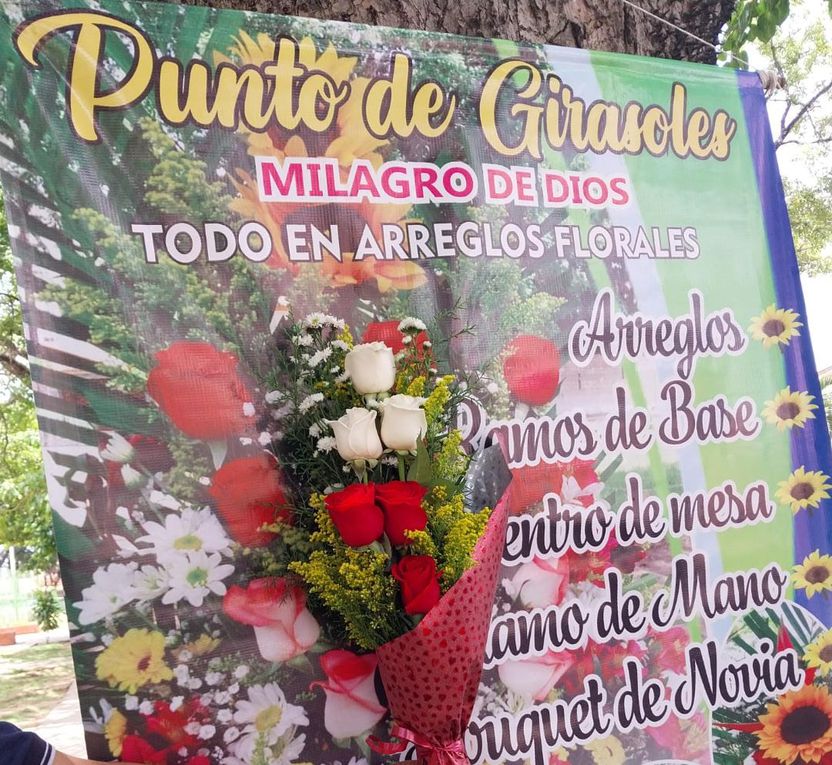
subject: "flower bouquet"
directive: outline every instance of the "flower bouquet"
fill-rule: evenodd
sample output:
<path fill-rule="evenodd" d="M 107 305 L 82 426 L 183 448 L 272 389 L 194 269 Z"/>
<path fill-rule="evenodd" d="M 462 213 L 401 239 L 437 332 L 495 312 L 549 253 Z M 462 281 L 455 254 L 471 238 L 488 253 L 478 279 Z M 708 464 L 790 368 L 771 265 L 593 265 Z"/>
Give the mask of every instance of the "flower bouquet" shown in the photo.
<path fill-rule="evenodd" d="M 384 339 L 354 344 L 349 328 L 336 318 L 319 314 L 290 325 L 283 339 L 288 348 L 279 392 L 272 397 L 280 427 L 281 458 L 298 500 L 291 526 L 293 560 L 287 566 L 308 590 L 310 610 L 326 613 L 321 620 L 334 642 L 349 643 L 366 652 L 374 650 L 393 719 L 394 743 L 369 738 L 370 747 L 383 754 L 401 753 L 412 742 L 420 759 L 433 765 L 466 764 L 463 737 L 476 697 L 505 533 L 506 501 L 473 513 L 466 504 L 466 478 L 470 462 L 454 424 L 456 406 L 467 394 L 467 384 L 452 375 L 439 375 L 425 325 L 413 318 L 384 329 Z"/>

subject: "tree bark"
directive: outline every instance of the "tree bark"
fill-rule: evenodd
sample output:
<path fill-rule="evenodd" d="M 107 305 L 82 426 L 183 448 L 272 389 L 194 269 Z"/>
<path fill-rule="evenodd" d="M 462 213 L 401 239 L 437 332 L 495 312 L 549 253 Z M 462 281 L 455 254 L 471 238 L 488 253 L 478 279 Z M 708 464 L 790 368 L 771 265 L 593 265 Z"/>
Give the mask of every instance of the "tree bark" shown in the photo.
<path fill-rule="evenodd" d="M 715 63 L 715 54 L 713 49 L 629 6 L 620 0 L 207 0 L 184 0 L 190 4 L 207 4 L 220 7 L 424 30 L 482 37 L 497 37 L 521 42 L 542 43 L 709 63 Z M 716 44 L 720 30 L 729 18 L 736 0 L 634 0 L 635 3 L 712 44 Z"/>

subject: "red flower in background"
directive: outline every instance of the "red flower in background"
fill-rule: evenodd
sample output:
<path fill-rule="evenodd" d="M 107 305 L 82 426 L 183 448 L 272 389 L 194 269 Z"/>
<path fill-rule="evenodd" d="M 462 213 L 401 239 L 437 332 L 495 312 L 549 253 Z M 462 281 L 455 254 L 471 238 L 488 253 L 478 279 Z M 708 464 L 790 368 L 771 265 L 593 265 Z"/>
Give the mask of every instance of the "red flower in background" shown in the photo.
<path fill-rule="evenodd" d="M 533 466 L 526 466 L 512 469 L 512 481 L 509 488 L 509 513 L 519 514 L 541 501 L 546 494 L 553 493 L 559 496 L 564 503 L 579 504 L 585 507 L 591 506 L 595 499 L 594 493 L 599 483 L 599 479 L 591 461 L 575 460 L 567 463 L 540 464 Z"/>
<path fill-rule="evenodd" d="M 649 632 L 649 645 L 653 656 L 650 663 L 661 671 L 668 670 L 681 674 L 685 670 L 686 662 L 686 647 L 691 643 L 691 637 L 687 627 L 677 626 L 663 632 Z"/>
<path fill-rule="evenodd" d="M 152 473 L 166 472 L 174 466 L 175 462 L 167 445 L 158 439 L 151 436 L 140 434 L 135 434 L 128 437 L 127 440 L 135 451 L 136 457 L 134 461 L 138 462 Z"/>
<path fill-rule="evenodd" d="M 376 484 L 352 484 L 341 490 L 328 495 L 325 500 L 325 505 L 332 520 L 344 542 L 351 547 L 360 547 L 368 545 L 380 538 L 384 529 L 384 515 L 376 503 Z"/>
<path fill-rule="evenodd" d="M 235 585 L 231 586 L 223 599 L 223 608 L 227 615 L 239 622 L 253 626 L 260 654 L 267 661 L 284 662 L 304 653 L 316 643 L 320 634 L 320 626 L 306 607 L 306 594 L 300 587 L 290 584 L 286 579 L 273 577 L 252 580 L 245 588 Z"/>
<path fill-rule="evenodd" d="M 503 365 L 503 372 L 509 389 L 515 399 L 530 406 L 539 406 L 547 403 L 553 399 L 557 391 L 560 377 L 560 355 L 557 347 L 550 339 L 529 335 L 519 335 L 509 342 L 504 352 Z"/>
<path fill-rule="evenodd" d="M 163 737 L 175 749 L 196 747 L 199 742 L 198 738 L 194 735 L 187 733 L 185 729 L 190 722 L 196 721 L 203 722 L 207 717 L 207 712 L 197 699 L 192 699 L 176 710 L 172 710 L 169 703 L 164 701 L 155 701 L 153 711 L 146 719 L 146 728 L 148 732 Z"/>
<path fill-rule="evenodd" d="M 122 751 L 120 756 L 123 761 L 133 763 L 143 763 L 147 764 L 164 763 L 167 761 L 167 755 L 170 747 L 160 750 L 155 749 L 151 744 L 140 737 L 141 736 L 131 734 L 124 737 L 122 744 Z"/>
<path fill-rule="evenodd" d="M 274 532 L 262 530 L 262 526 L 279 520 L 290 522 L 291 514 L 276 463 L 264 453 L 256 456 L 235 459 L 225 464 L 214 474 L 209 492 L 232 538 L 246 547 L 260 547 L 268 544 L 277 536 Z"/>
<path fill-rule="evenodd" d="M 405 336 L 398 328 L 400 322 L 396 320 L 382 322 L 371 322 L 367 327 L 362 338 L 362 343 L 368 343 L 378 341 L 382 342 L 390 348 L 395 355 L 405 347 L 403 340 Z M 424 343 L 430 339 L 425 331 L 421 331 L 416 335 L 415 342 L 419 358 L 422 358 L 425 352 Z"/>
<path fill-rule="evenodd" d="M 376 503 L 380 506 L 384 513 L 384 530 L 393 545 L 400 546 L 410 544 L 410 540 L 405 536 L 405 531 L 423 531 L 427 524 L 427 516 L 422 506 L 422 501 L 427 491 L 426 487 L 414 481 L 389 481 L 391 482 L 376 485 L 375 490 Z"/>
<path fill-rule="evenodd" d="M 233 354 L 220 351 L 210 344 L 202 342 L 178 341 L 156 354 L 156 365 L 148 375 L 147 392 L 177 427 L 188 436 L 199 439 L 216 440 L 244 432 L 254 422 L 252 398 L 237 372 L 238 360 Z"/>
<path fill-rule="evenodd" d="M 400 584 L 404 608 L 406 613 L 411 615 L 426 614 L 437 604 L 441 596 L 440 586 L 438 581 L 440 573 L 436 568 L 436 562 L 431 556 L 423 555 L 412 555 L 403 557 L 392 566 L 391 574 Z"/>

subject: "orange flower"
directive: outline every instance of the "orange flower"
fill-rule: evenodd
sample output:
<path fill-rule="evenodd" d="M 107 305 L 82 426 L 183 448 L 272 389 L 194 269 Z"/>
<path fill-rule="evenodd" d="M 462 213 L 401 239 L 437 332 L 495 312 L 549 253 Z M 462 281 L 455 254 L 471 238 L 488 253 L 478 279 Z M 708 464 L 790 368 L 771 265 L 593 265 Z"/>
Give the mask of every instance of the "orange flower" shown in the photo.
<path fill-rule="evenodd" d="M 423 269 L 413 261 L 384 261 L 371 258 L 355 261 L 355 252 L 365 227 L 380 242 L 384 224 L 402 225 L 411 205 L 372 204 L 367 201 L 358 203 L 302 202 L 265 202 L 260 199 L 255 178 L 245 170 L 237 169 L 233 182 L 239 196 L 231 202 L 231 208 L 241 216 L 257 220 L 267 227 L 272 237 L 275 252 L 268 263 L 296 274 L 299 264 L 290 262 L 284 237 L 285 226 L 293 224 L 311 224 L 324 231 L 331 225 L 337 225 L 342 249 L 342 262 L 328 256 L 321 267 L 332 287 L 347 287 L 375 280 L 380 291 L 385 292 L 394 289 L 412 289 L 426 282 Z M 241 127 L 239 131 L 247 136 L 247 152 L 252 156 L 271 156 L 281 161 L 290 157 L 324 157 L 337 160 L 342 182 L 347 180 L 350 167 L 357 159 L 367 161 L 376 169 L 383 163 L 379 150 L 389 142 L 372 136 L 365 126 L 361 111 L 364 91 L 371 80 L 353 75 L 358 58 L 340 56 L 331 44 L 319 55 L 311 38 L 300 40 L 298 51 L 299 62 L 308 70 L 325 72 L 338 84 L 349 80 L 350 94 L 340 109 L 333 128 L 318 134 L 307 131 L 293 134 L 276 128 L 258 134 Z M 275 42 L 262 33 L 255 40 L 242 32 L 231 53 L 241 62 L 257 66 L 275 58 Z M 217 54 L 215 63 L 229 59 Z"/>

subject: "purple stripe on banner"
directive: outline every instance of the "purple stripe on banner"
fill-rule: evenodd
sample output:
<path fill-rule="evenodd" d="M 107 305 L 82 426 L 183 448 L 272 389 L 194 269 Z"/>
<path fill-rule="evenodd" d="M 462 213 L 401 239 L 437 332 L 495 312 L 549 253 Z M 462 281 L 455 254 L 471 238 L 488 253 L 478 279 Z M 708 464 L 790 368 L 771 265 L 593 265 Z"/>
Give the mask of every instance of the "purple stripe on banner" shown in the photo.
<path fill-rule="evenodd" d="M 791 389 L 810 392 L 818 405 L 817 416 L 803 428 L 793 428 L 790 435 L 793 468 L 803 467 L 807 470 L 818 470 L 832 476 L 832 454 L 826 420 L 823 412 L 822 397 L 806 319 L 806 312 L 782 184 L 776 160 L 763 91 L 757 73 L 739 71 L 738 79 L 767 236 L 778 307 L 789 308 L 797 312 L 804 325 L 799 336 L 792 339 L 784 350 L 787 383 Z M 794 556 L 798 563 L 815 550 L 829 554 L 832 550 L 832 499 L 822 501 L 818 509 L 799 511 L 794 517 Z M 832 624 L 832 600 L 819 594 L 807 599 L 804 590 L 796 590 L 795 600 L 805 606 L 828 626 Z M 767 476 L 771 483 L 779 482 L 780 476 Z"/>

